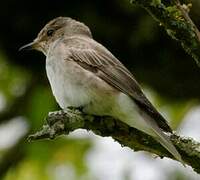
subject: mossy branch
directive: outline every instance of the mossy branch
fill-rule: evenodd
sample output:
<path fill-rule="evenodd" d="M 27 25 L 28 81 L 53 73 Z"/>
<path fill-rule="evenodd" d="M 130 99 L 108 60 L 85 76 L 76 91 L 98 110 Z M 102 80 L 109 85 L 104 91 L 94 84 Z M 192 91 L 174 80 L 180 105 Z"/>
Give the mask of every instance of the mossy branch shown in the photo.
<path fill-rule="evenodd" d="M 43 126 L 42 130 L 34 134 L 29 136 L 28 140 L 34 140 L 48 138 L 52 139 L 60 135 L 64 134 L 68 134 L 73 131 L 77 129 L 84 129 L 93 131 L 96 134 L 104 137 L 107 136 L 111 136 L 115 140 L 121 144 L 121 146 L 126 146 L 130 148 L 135 151 L 147 151 L 155 154 L 161 157 L 167 157 L 173 159 L 175 158 L 164 148 L 155 140 L 150 136 L 136 129 L 129 126 L 122 122 L 117 120 L 110 117 L 91 116 L 87 115 L 76 109 L 68 109 L 64 111 L 63 110 L 49 113 L 47 120 L 47 124 Z M 170 139 L 180 153 L 185 163 L 190 166 L 198 173 L 200 173 L 200 143 L 196 142 L 190 138 L 185 138 L 174 134 L 170 135 Z"/>
<path fill-rule="evenodd" d="M 139 5 L 144 8 L 158 21 L 160 25 L 162 25 L 170 36 L 174 39 L 180 42 L 185 51 L 190 55 L 191 55 L 196 62 L 199 67 L 200 67 L 200 32 L 191 19 L 188 14 L 192 5 L 192 3 L 188 0 L 135 0 L 130 0 L 131 3 Z"/>

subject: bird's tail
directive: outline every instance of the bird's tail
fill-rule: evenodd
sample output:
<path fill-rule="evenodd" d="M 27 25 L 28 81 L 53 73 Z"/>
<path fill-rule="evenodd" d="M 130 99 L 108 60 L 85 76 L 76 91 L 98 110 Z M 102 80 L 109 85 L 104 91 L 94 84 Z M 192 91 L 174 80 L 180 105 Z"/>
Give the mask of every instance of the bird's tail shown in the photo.
<path fill-rule="evenodd" d="M 179 161 L 185 166 L 185 164 L 181 157 L 181 156 L 175 147 L 172 143 L 168 136 L 162 131 L 156 123 L 150 116 L 146 114 L 142 114 L 143 118 L 147 124 L 149 126 L 150 126 L 154 134 L 155 134 L 154 138 L 164 147 Z"/>

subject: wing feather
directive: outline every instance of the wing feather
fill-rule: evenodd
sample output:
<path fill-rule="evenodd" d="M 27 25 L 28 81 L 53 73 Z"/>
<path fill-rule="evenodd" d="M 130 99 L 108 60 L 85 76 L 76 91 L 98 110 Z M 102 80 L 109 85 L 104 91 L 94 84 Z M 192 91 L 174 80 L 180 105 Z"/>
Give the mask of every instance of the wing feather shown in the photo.
<path fill-rule="evenodd" d="M 139 107 L 140 109 L 144 111 L 153 119 L 154 119 L 158 126 L 162 129 L 167 132 L 172 132 L 172 131 L 165 119 L 161 116 L 161 115 L 153 106 L 143 93 L 139 85 L 135 79 L 134 77 L 122 63 L 110 53 L 107 51 L 98 50 L 89 48 L 87 49 L 74 48 L 70 48 L 71 56 L 69 56 L 81 66 L 86 69 L 92 71 L 92 72 L 112 86 L 131 97 Z"/>

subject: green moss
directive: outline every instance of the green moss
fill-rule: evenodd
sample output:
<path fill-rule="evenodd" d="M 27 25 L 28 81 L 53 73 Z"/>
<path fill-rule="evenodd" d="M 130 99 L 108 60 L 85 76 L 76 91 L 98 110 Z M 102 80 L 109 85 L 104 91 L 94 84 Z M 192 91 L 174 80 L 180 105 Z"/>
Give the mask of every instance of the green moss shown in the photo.
<path fill-rule="evenodd" d="M 152 0 L 151 5 L 156 7 L 157 6 L 161 4 L 161 0 Z"/>
<path fill-rule="evenodd" d="M 180 10 L 176 8 L 178 7 L 175 6 L 168 6 L 167 8 L 166 6 L 166 11 L 169 12 L 169 13 L 171 17 L 175 17 L 178 19 L 176 20 L 180 20 L 177 18 L 180 18 L 180 16 L 183 20 L 182 15 L 182 14 Z"/>
<path fill-rule="evenodd" d="M 193 24 L 188 21 L 187 20 L 182 13 L 182 11 L 175 5 L 175 1 L 166 2 L 161 0 L 131 0 L 131 3 L 134 3 L 139 5 L 146 9 L 152 16 L 153 17 L 164 27 L 168 34 L 169 35 L 174 39 L 180 42 L 180 43 L 185 51 L 196 61 L 197 65 L 199 65 L 200 67 L 200 43 L 194 28 Z M 186 4 L 190 9 L 191 3 L 191 2 L 187 0 L 182 0 L 180 4 Z"/>

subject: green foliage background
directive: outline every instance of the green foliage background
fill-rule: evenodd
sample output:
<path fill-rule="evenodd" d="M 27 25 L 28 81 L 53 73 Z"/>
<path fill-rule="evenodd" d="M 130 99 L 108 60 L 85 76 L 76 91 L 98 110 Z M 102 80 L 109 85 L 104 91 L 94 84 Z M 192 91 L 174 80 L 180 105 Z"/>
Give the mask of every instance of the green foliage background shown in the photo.
<path fill-rule="evenodd" d="M 146 93 L 151 99 L 154 104 L 170 121 L 171 126 L 175 129 L 179 128 L 183 119 L 188 111 L 195 106 L 199 105 L 200 89 L 200 71 L 193 60 L 188 56 L 176 42 L 170 39 L 156 21 L 143 9 L 132 5 L 126 0 L 102 0 L 50 1 L 46 0 L 42 1 L 21 1 L 7 0 L 0 3 L 1 28 L 0 32 L 0 133 L 2 128 L 12 122 L 13 118 L 20 117 L 26 124 L 24 133 L 9 146 L 0 149 L 0 179 L 7 180 L 40 180 L 75 179 L 90 180 L 98 179 L 95 175 L 91 173 L 88 167 L 86 158 L 88 153 L 93 146 L 93 142 L 89 137 L 83 138 L 64 137 L 51 141 L 41 141 L 30 143 L 26 142 L 26 136 L 40 127 L 43 123 L 45 117 L 49 111 L 53 111 L 59 109 L 51 92 L 45 72 L 45 57 L 41 54 L 37 52 L 26 52 L 22 54 L 17 51 L 20 46 L 33 40 L 45 23 L 55 17 L 60 16 L 69 16 L 82 21 L 90 27 L 93 33 L 95 39 L 103 44 L 133 72 L 136 78 L 142 85 Z M 197 26 L 200 26 L 200 1 L 194 0 L 191 15 Z M 170 175 L 175 179 L 180 179 L 181 176 L 176 171 L 177 175 Z M 64 170 L 65 174 L 56 174 L 60 168 Z M 7 132 L 6 136 L 13 132 L 11 128 L 7 128 Z M 19 132 L 15 132 L 17 137 Z"/>

